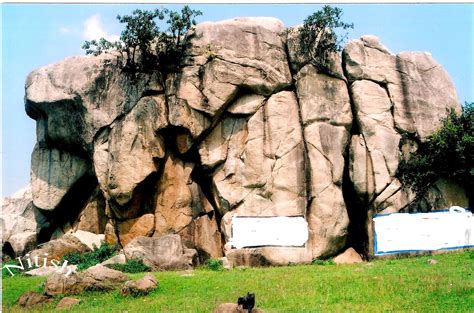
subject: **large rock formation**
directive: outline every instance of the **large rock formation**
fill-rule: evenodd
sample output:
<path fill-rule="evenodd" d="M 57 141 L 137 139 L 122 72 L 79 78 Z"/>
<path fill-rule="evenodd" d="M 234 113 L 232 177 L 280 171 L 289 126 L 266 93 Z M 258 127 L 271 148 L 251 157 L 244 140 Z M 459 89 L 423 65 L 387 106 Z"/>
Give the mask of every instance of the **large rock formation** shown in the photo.
<path fill-rule="evenodd" d="M 200 260 L 225 256 L 234 263 L 254 265 L 300 263 L 336 255 L 358 240 L 361 248 L 370 240 L 370 217 L 380 211 L 428 210 L 449 204 L 464 205 L 465 196 L 454 196 L 454 188 L 462 193 L 462 187 L 440 181 L 421 202 L 395 178 L 400 158 L 441 125 L 440 121 L 451 109 L 460 110 L 455 90 L 447 74 L 428 53 L 402 53 L 394 56 L 372 35 L 348 43 L 341 56 L 332 55 L 329 71 L 319 72 L 307 57 L 298 55 L 298 29 L 286 33 L 282 22 L 272 18 L 239 18 L 231 20 L 198 24 L 193 31 L 179 71 L 175 73 L 139 73 L 133 77 L 120 70 L 120 59 L 114 53 L 96 57 L 73 57 L 31 72 L 26 81 L 26 113 L 37 121 L 37 143 L 32 156 L 32 208 L 45 214 L 51 226 L 45 234 L 58 236 L 69 231 L 82 230 L 105 235 L 106 241 L 124 246 L 143 236 L 154 240 L 170 234 L 178 234 L 184 246 L 179 250 L 196 249 Z M 302 216 L 308 222 L 309 239 L 304 247 L 266 247 L 235 249 L 228 243 L 232 235 L 231 222 L 233 216 L 259 217 Z M 34 233 L 34 225 L 24 224 L 25 234 Z M 415 140 L 404 139 L 404 133 L 410 133 Z M 4 242 L 14 235 L 4 236 Z"/>

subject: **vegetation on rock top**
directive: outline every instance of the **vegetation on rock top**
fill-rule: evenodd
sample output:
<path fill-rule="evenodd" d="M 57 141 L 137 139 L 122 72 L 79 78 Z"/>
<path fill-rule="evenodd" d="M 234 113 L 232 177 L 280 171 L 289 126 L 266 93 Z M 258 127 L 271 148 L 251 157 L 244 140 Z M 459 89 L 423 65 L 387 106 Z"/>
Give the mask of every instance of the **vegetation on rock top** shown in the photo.
<path fill-rule="evenodd" d="M 126 273 L 133 273 L 150 272 L 151 268 L 148 266 L 144 264 L 142 259 L 128 259 L 125 264 L 111 264 L 107 265 L 107 267 Z"/>
<path fill-rule="evenodd" d="M 347 38 L 347 32 L 343 36 L 339 36 L 335 33 L 337 28 L 341 28 L 344 30 L 354 27 L 353 23 L 346 23 L 341 20 L 343 12 L 342 9 L 325 5 L 322 9 L 312 14 L 305 19 L 303 25 L 300 30 L 299 37 L 300 53 L 310 56 L 312 65 L 321 70 L 325 70 L 328 66 L 329 59 L 332 53 L 340 52 L 342 49 L 341 43 Z"/>
<path fill-rule="evenodd" d="M 126 63 L 124 68 L 133 71 L 144 71 L 157 68 L 167 71 L 175 70 L 178 67 L 187 43 L 187 33 L 190 28 L 196 24 L 195 17 L 202 15 L 201 11 L 192 9 L 187 5 L 179 12 L 169 10 L 165 8 L 152 10 L 134 10 L 131 15 L 118 15 L 117 20 L 121 23 L 125 24 L 125 28 L 121 33 L 119 41 L 111 42 L 104 38 L 100 38 L 99 40 L 85 41 L 82 47 L 88 55 L 90 54 L 97 56 L 107 51 L 116 50 L 126 55 Z M 169 28 L 165 31 L 161 31 L 157 25 L 156 20 L 165 20 Z"/>

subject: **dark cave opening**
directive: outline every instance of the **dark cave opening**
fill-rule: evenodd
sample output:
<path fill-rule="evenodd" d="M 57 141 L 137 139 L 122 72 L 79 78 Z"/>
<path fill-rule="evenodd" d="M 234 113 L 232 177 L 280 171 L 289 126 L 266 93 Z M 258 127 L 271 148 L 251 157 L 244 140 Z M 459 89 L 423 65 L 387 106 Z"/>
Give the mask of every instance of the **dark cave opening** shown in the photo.
<path fill-rule="evenodd" d="M 14 259 L 16 255 L 10 243 L 8 242 L 4 242 L 2 248 L 2 259 L 3 261 L 7 261 L 10 259 Z"/>
<path fill-rule="evenodd" d="M 343 195 L 349 219 L 347 247 L 353 247 L 358 252 L 366 257 L 369 255 L 369 239 L 367 223 L 368 223 L 368 205 L 359 198 L 355 190 L 352 182 L 349 176 L 349 168 L 347 165 L 344 170 L 342 187 Z"/>

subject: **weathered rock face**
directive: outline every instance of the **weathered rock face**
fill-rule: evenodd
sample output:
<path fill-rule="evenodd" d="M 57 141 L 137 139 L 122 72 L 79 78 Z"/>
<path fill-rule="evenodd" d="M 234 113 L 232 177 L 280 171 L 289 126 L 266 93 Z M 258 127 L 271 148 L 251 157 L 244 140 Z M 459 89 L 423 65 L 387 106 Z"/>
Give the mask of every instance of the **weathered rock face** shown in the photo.
<path fill-rule="evenodd" d="M 32 199 L 39 212 L 46 212 L 58 238 L 68 231 L 81 230 L 104 235 L 106 242 L 138 247 L 131 255 L 148 259 L 150 264 L 160 269 L 189 267 L 195 260 L 196 250 L 200 261 L 225 256 L 236 265 L 308 263 L 314 258 L 327 258 L 345 250 L 354 225 L 360 224 L 367 235 L 370 216 L 379 212 L 424 211 L 452 204 L 463 205 L 464 197 L 456 197 L 450 182 L 439 183 L 421 203 L 396 178 L 399 160 L 436 129 L 451 108 L 460 111 L 455 89 L 445 71 L 426 53 L 402 53 L 394 56 L 372 35 L 348 43 L 341 57 L 335 54 L 327 72 L 318 71 L 307 56 L 298 55 L 298 29 L 285 33 L 281 22 L 272 18 L 239 18 L 231 20 L 198 24 L 190 35 L 190 42 L 179 71 L 175 73 L 140 73 L 134 78 L 119 69 L 119 58 L 113 54 L 96 57 L 76 57 L 36 70 L 28 76 L 26 86 L 26 111 L 37 123 L 38 142 L 32 157 Z M 231 222 L 234 216 L 260 217 L 303 216 L 308 223 L 309 239 L 304 247 L 262 247 L 250 249 L 235 249 L 228 243 L 232 235 Z M 166 259 L 154 260 L 155 255 L 148 255 L 147 249 L 174 255 L 175 264 L 168 264 Z M 408 131 L 416 141 L 407 142 L 402 135 Z M 169 243 L 164 251 L 156 241 L 162 239 Z"/>
<path fill-rule="evenodd" d="M 34 150 L 32 155 L 31 170 L 31 179 L 33 199 L 34 205 L 41 209 L 50 211 L 55 209 L 60 203 L 66 194 L 80 178 L 84 176 L 91 166 L 86 160 L 73 154 L 56 149 L 41 148 L 37 145 Z"/>
<path fill-rule="evenodd" d="M 145 264 L 156 270 L 182 270 L 189 269 L 193 266 L 194 254 L 183 247 L 180 236 L 178 235 L 166 235 L 159 238 L 137 237 L 124 247 L 124 252 L 127 259 L 142 259 Z"/>
<path fill-rule="evenodd" d="M 105 214 L 105 207 L 106 205 L 105 200 L 99 188 L 97 188 L 88 200 L 84 208 L 80 214 L 78 219 L 78 223 L 75 229 L 91 232 L 97 234 L 104 234 L 105 229 L 107 221 L 107 218 Z"/>
<path fill-rule="evenodd" d="M 115 201 L 120 207 L 126 204 L 132 199 L 134 188 L 152 173 L 157 171 L 155 159 L 164 158 L 164 146 L 162 137 L 154 133 L 167 126 L 167 109 L 164 96 L 142 97 L 132 110 L 123 118 L 110 126 L 110 131 L 106 131 L 98 140 L 94 150 L 94 158 L 95 171 L 101 188 L 106 196 L 106 199 Z"/>
<path fill-rule="evenodd" d="M 134 238 L 140 236 L 151 236 L 154 231 L 154 214 L 145 214 L 140 217 L 134 219 L 130 219 L 123 222 L 118 222 L 118 234 L 120 241 L 120 243 L 124 246 Z"/>
<path fill-rule="evenodd" d="M 342 182 L 345 163 L 344 156 L 352 123 L 352 115 L 350 101 L 345 81 L 319 73 L 312 65 L 308 64 L 299 71 L 297 75 L 296 88 L 301 109 L 301 121 L 303 126 L 308 156 L 308 166 L 310 186 L 310 204 L 307 216 L 309 224 L 310 236 L 309 240 L 313 257 L 329 257 L 345 246 L 349 221 L 347 211 L 342 192 Z"/>
<path fill-rule="evenodd" d="M 30 184 L 28 186 L 18 191 L 10 197 L 2 199 L 2 215 L 0 218 L 0 231 L 2 235 L 2 240 L 3 254 L 12 257 L 22 256 L 29 251 L 35 248 L 38 243 L 38 239 L 39 235 L 43 229 L 49 226 L 49 221 L 34 205 L 32 200 L 32 189 Z"/>
<path fill-rule="evenodd" d="M 359 40 L 350 41 L 346 46 L 343 52 L 346 73 L 350 82 L 358 80 L 370 80 L 382 86 L 390 97 L 393 108 L 394 127 L 400 131 L 415 133 L 422 141 L 441 125 L 441 118 L 446 117 L 451 108 L 460 113 L 460 106 L 454 86 L 444 69 L 432 58 L 431 54 L 424 52 L 403 52 L 397 55 L 393 55 L 379 41 L 376 36 L 364 36 Z"/>
<path fill-rule="evenodd" d="M 192 109 L 214 116 L 233 100 L 242 88 L 250 90 L 257 94 L 269 95 L 291 84 L 291 77 L 287 62 L 285 50 L 285 44 L 279 33 L 284 31 L 284 26 L 279 20 L 270 18 L 239 18 L 220 22 L 208 22 L 199 24 L 195 30 L 189 55 L 193 59 L 183 71 L 176 93 L 177 98 L 184 100 Z"/>
<path fill-rule="evenodd" d="M 224 119 L 222 127 L 215 130 L 225 129 L 232 127 L 228 142 L 221 145 L 227 146 L 227 155 L 223 155 L 224 163 L 215 170 L 213 176 L 215 198 L 220 214 L 226 213 L 250 216 L 286 216 L 305 215 L 305 192 L 304 147 L 298 113 L 298 106 L 295 94 L 287 91 L 283 91 L 272 96 L 247 122 L 242 119 L 238 120 Z M 204 140 L 200 151 L 208 149 Z M 217 143 L 210 141 L 211 147 Z M 216 138 L 220 136 L 210 134 Z"/>
<path fill-rule="evenodd" d="M 141 75 L 137 81 L 117 70 L 118 60 L 112 55 L 106 54 L 99 57 L 76 57 L 68 58 L 58 63 L 41 68 L 29 74 L 26 80 L 26 101 L 25 106 L 27 114 L 37 121 L 37 135 L 39 143 L 44 143 L 50 146 L 60 145 L 74 151 L 80 150 L 91 151 L 91 145 L 99 129 L 108 126 L 121 115 L 129 112 L 136 104 L 144 92 L 149 90 L 158 91 L 162 90 L 155 75 Z"/>

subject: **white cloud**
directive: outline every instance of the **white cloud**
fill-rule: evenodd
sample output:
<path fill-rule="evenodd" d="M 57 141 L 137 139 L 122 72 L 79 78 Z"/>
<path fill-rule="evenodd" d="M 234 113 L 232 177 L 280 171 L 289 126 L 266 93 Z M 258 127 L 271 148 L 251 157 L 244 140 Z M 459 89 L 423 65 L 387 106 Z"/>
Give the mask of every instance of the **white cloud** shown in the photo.
<path fill-rule="evenodd" d="M 102 38 L 102 37 L 110 41 L 115 41 L 119 39 L 119 36 L 115 35 L 111 35 L 106 32 L 103 27 L 99 14 L 97 14 L 89 17 L 84 23 L 83 37 L 87 40 L 98 39 Z"/>
<path fill-rule="evenodd" d="M 59 29 L 59 32 L 63 34 L 66 34 L 71 33 L 72 30 L 70 28 L 63 26 L 62 25 Z"/>

